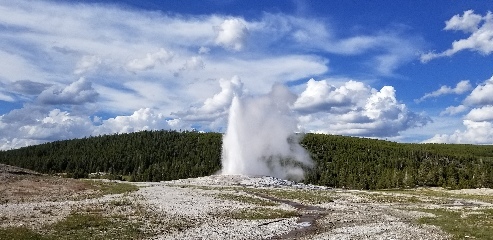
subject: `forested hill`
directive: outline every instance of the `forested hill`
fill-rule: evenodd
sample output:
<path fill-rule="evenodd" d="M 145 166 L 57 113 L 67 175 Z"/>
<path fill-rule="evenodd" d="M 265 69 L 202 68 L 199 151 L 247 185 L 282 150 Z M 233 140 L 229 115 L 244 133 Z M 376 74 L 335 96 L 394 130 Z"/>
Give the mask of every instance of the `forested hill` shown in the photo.
<path fill-rule="evenodd" d="M 434 144 L 406 144 L 370 139 L 318 134 L 306 134 L 301 143 L 311 154 L 316 163 L 316 167 L 308 171 L 305 182 L 314 184 L 361 189 L 394 188 L 422 186 L 439 186 L 455 188 L 493 187 L 493 146 Z M 131 181 L 158 181 L 203 176 L 213 174 L 220 169 L 222 133 L 209 133 L 166 131 L 144 131 L 135 133 L 110 135 L 54 142 L 7 151 L 0 151 L 0 163 L 22 167 L 45 173 L 66 173 L 71 177 L 88 177 L 88 173 L 104 172 L 114 177 L 122 176 Z"/>

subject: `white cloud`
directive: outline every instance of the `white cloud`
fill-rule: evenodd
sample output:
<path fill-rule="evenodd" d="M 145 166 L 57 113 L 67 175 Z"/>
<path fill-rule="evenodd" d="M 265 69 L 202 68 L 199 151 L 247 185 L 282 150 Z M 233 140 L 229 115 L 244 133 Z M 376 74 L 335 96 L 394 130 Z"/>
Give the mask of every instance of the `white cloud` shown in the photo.
<path fill-rule="evenodd" d="M 3 93 L 1 90 L 0 93 L 0 101 L 12 102 L 16 100 L 13 97 L 6 93 Z"/>
<path fill-rule="evenodd" d="M 19 146 L 24 143 L 52 141 L 59 139 L 64 139 L 77 138 L 81 136 L 89 136 L 92 132 L 92 123 L 88 117 L 80 116 L 73 116 L 66 111 L 62 111 L 59 109 L 54 109 L 46 112 L 45 109 L 30 106 L 26 106 L 22 109 L 18 109 L 0 117 L 0 131 L 3 136 L 10 136 L 4 139 L 4 143 L 0 142 L 0 148 L 7 148 Z"/>
<path fill-rule="evenodd" d="M 230 76 L 237 75 L 241 78 L 246 90 L 252 93 L 264 93 L 268 92 L 272 85 L 277 82 L 283 83 L 325 73 L 328 71 L 327 63 L 326 59 L 308 55 L 285 55 L 273 57 L 269 55 L 262 58 L 246 59 L 240 59 L 230 58 L 213 61 L 209 61 L 206 68 L 200 74 L 220 79 L 223 76 Z M 221 69 L 221 73 L 219 76 L 216 69 Z"/>
<path fill-rule="evenodd" d="M 130 116 L 117 116 L 117 117 L 108 119 L 103 121 L 102 124 L 95 129 L 94 133 L 99 135 L 100 134 L 125 133 L 147 130 L 168 129 L 175 129 L 180 124 L 178 119 L 166 119 L 165 115 L 155 112 L 149 108 L 143 108 L 136 111 Z"/>
<path fill-rule="evenodd" d="M 376 92 L 369 97 L 364 108 L 366 116 L 373 120 L 378 119 L 396 119 L 400 116 L 398 115 L 407 109 L 404 104 L 399 104 L 396 99 L 395 94 L 395 89 L 391 86 L 385 86 L 378 92 Z"/>
<path fill-rule="evenodd" d="M 455 115 L 463 112 L 467 110 L 468 108 L 468 107 L 464 105 L 460 105 L 458 106 L 450 106 L 445 109 L 445 110 L 440 113 L 441 116 L 446 115 Z"/>
<path fill-rule="evenodd" d="M 477 122 L 469 120 L 464 120 L 463 123 L 466 128 L 464 131 L 457 130 L 452 134 L 437 134 L 433 137 L 424 141 L 426 143 L 446 143 L 469 144 L 493 144 L 493 123 L 484 121 L 480 122 Z"/>
<path fill-rule="evenodd" d="M 488 121 L 493 122 L 493 106 L 491 105 L 486 105 L 488 106 L 483 106 L 479 108 L 475 108 L 470 111 L 465 117 L 467 119 L 475 122 L 479 122 Z"/>
<path fill-rule="evenodd" d="M 241 96 L 243 89 L 243 84 L 238 76 L 234 76 L 231 80 L 220 79 L 219 82 L 221 89 L 221 91 L 213 96 L 205 100 L 202 106 L 198 107 L 193 107 L 185 112 L 179 112 L 175 114 L 179 116 L 185 120 L 190 121 L 202 121 L 206 120 L 209 121 L 214 119 L 221 118 L 225 117 L 230 106 L 232 100 L 234 96 Z"/>
<path fill-rule="evenodd" d="M 205 65 L 201 57 L 194 56 L 187 60 L 184 66 L 184 69 L 193 70 L 197 70 L 202 69 L 206 66 Z"/>
<path fill-rule="evenodd" d="M 4 79 L 10 82 L 23 79 L 36 79 L 38 76 L 43 75 L 41 69 L 35 64 L 30 63 L 28 60 L 18 55 L 13 52 L 7 52 L 2 49 L 10 49 L 8 48 L 0 48 L 0 66 L 9 66 L 7 67 L 3 67 L 0 73 L 0 81 L 4 80 Z M 26 70 L 29 69 L 29 71 Z"/>
<path fill-rule="evenodd" d="M 86 103 L 87 102 L 94 102 L 99 94 L 92 88 L 92 84 L 84 78 L 80 78 L 80 79 L 76 81 L 65 87 L 54 86 L 47 89 L 40 93 L 38 97 L 38 101 L 43 104 L 73 104 L 77 105 Z"/>
<path fill-rule="evenodd" d="M 438 97 L 442 95 L 453 94 L 462 94 L 472 89 L 472 87 L 469 81 L 468 80 L 464 80 L 457 83 L 456 87 L 453 88 L 448 86 L 442 86 L 437 90 L 430 93 L 426 93 L 424 96 L 419 99 L 414 100 L 417 102 L 421 102 L 425 100 L 426 99 L 431 98 Z"/>
<path fill-rule="evenodd" d="M 266 14 L 255 20 L 246 20 L 240 16 L 207 15 L 193 16 L 144 11 L 111 5 L 40 1 L 0 1 L 0 23 L 3 27 L 0 36 L 0 65 L 9 67 L 0 71 L 0 86 L 7 86 L 0 94 L 0 99 L 17 101 L 22 107 L 3 115 L 0 120 L 1 148 L 70 137 L 81 137 L 89 134 L 123 132 L 159 128 L 186 128 L 196 124 L 214 129 L 224 126 L 224 115 L 232 95 L 243 91 L 253 95 L 267 93 L 275 82 L 284 84 L 327 74 L 329 70 L 327 56 L 336 55 L 347 57 L 360 56 L 364 64 L 379 74 L 389 75 L 402 64 L 413 59 L 420 46 L 419 38 L 408 37 L 402 29 L 390 29 L 362 34 L 348 33 L 343 37 L 335 35 L 326 19 L 306 18 L 281 14 Z M 379 91 L 357 81 L 350 81 L 335 87 L 326 83 L 312 81 L 313 87 L 305 91 L 295 104 L 305 123 L 315 130 L 332 130 L 343 133 L 357 132 L 361 135 L 385 135 L 384 128 L 392 123 L 384 121 L 397 121 L 396 126 L 386 133 L 393 135 L 423 118 L 408 111 L 395 99 L 374 97 L 387 103 L 381 106 L 373 102 L 365 108 L 370 97 Z M 241 76 L 241 82 L 218 80 L 232 76 Z M 183 113 L 183 119 L 176 118 L 172 113 Z M 326 87 L 318 92 L 316 87 Z M 105 121 L 96 115 L 105 116 Z"/>
<path fill-rule="evenodd" d="M 263 46 L 267 49 L 279 44 L 288 49 L 298 50 L 300 49 L 307 50 L 316 50 L 338 55 L 354 56 L 361 55 L 371 55 L 364 64 L 370 69 L 372 69 L 378 74 L 387 76 L 392 75 L 395 70 L 403 64 L 411 61 L 417 58 L 424 41 L 418 37 L 406 34 L 405 27 L 394 26 L 384 31 L 379 31 L 371 33 L 357 34 L 342 37 L 338 36 L 331 30 L 332 26 L 330 24 L 321 22 L 315 19 L 294 17 L 281 14 L 265 14 L 262 21 L 249 23 L 248 25 L 251 33 L 256 36 L 251 39 L 258 39 L 257 45 Z M 285 41 L 293 41 L 288 45 Z"/>
<path fill-rule="evenodd" d="M 482 144 L 493 144 L 493 77 L 476 87 L 465 99 L 462 105 L 455 107 L 448 107 L 441 115 L 449 114 L 453 115 L 459 113 L 464 112 L 468 109 L 472 108 L 467 114 L 463 116 L 463 129 L 457 129 L 451 134 L 437 134 L 433 137 L 424 141 L 425 142 L 457 143 Z"/>
<path fill-rule="evenodd" d="M 439 53 L 431 52 L 421 55 L 421 61 L 425 63 L 433 59 L 447 56 L 449 57 L 460 51 L 467 50 L 475 51 L 485 55 L 487 55 L 493 52 L 493 14 L 488 11 L 484 17 L 478 14 L 474 14 L 473 10 L 467 10 L 462 16 L 458 15 L 453 16 L 450 20 L 446 21 L 446 26 L 443 30 L 459 30 L 465 33 L 470 33 L 469 37 L 467 38 L 454 41 L 451 48 Z"/>
<path fill-rule="evenodd" d="M 301 93 L 299 97 L 294 104 L 294 109 L 300 112 L 301 116 L 299 118 L 302 128 L 315 132 L 319 132 L 335 134 L 364 136 L 371 137 L 385 137 L 396 136 L 400 132 L 411 128 L 425 125 L 432 120 L 428 117 L 409 111 L 405 105 L 397 101 L 394 88 L 390 86 L 385 86 L 379 91 L 356 81 L 351 81 L 338 88 L 328 85 L 326 81 L 318 81 L 310 80 L 305 91 Z"/>
<path fill-rule="evenodd" d="M 493 77 L 491 77 L 491 78 L 487 80 L 482 84 L 477 86 L 464 101 L 465 104 L 472 105 L 476 105 L 493 104 Z"/>
<path fill-rule="evenodd" d="M 21 147 L 29 145 L 62 139 L 80 138 L 82 136 L 94 136 L 102 134 L 125 133 L 144 130 L 175 129 L 181 128 L 186 129 L 191 127 L 188 125 L 183 125 L 179 119 L 168 119 L 163 114 L 157 113 L 151 109 L 147 108 L 143 108 L 136 111 L 130 115 L 125 115 L 101 121 L 96 116 L 94 122 L 87 116 L 77 115 L 73 115 L 66 111 L 55 109 L 47 111 L 46 109 L 34 106 L 25 106 L 24 108 L 15 110 L 7 114 L 0 116 L 0 133 L 4 136 L 9 136 L 0 139 L 0 148 L 2 150 Z"/>
<path fill-rule="evenodd" d="M 242 50 L 244 48 L 246 40 L 249 34 L 248 28 L 245 24 L 243 19 L 237 18 L 230 18 L 232 19 L 227 19 L 223 21 L 220 25 L 215 28 L 217 35 L 215 39 L 216 44 L 217 44 L 231 50 L 238 51 Z"/>
<path fill-rule="evenodd" d="M 363 84 L 364 83 L 350 80 L 340 87 L 331 86 L 326 80 L 316 81 L 314 79 L 310 79 L 307 83 L 306 89 L 299 97 L 294 104 L 294 109 L 301 112 L 311 113 L 320 111 L 335 112 L 342 112 L 344 113 L 349 111 L 356 106 L 361 105 L 361 103 L 367 99 L 371 93 L 371 89 Z"/>
<path fill-rule="evenodd" d="M 481 15 L 476 14 L 475 15 L 473 10 L 468 10 L 464 12 L 463 16 L 458 15 L 454 15 L 451 19 L 445 22 L 446 24 L 445 30 L 458 30 L 472 33 L 478 30 L 478 26 L 479 24 L 483 19 Z"/>
<path fill-rule="evenodd" d="M 166 63 L 171 61 L 173 57 L 173 53 L 165 50 L 166 49 L 161 48 L 158 52 L 151 53 L 147 53 L 145 58 L 135 59 L 134 59 L 127 63 L 127 69 L 131 71 L 147 70 L 152 69 L 158 64 Z"/>
<path fill-rule="evenodd" d="M 78 74 L 80 75 L 90 71 L 98 67 L 98 65 L 102 64 L 102 60 L 100 57 L 93 55 L 89 56 L 85 55 L 87 56 L 83 56 L 76 65 L 76 69 L 74 70 L 74 74 Z"/>

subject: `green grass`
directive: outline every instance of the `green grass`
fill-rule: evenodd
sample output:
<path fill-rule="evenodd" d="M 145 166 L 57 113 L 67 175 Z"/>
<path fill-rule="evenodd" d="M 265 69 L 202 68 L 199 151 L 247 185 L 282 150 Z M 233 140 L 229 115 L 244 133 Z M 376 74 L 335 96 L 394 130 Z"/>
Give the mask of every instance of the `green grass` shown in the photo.
<path fill-rule="evenodd" d="M 83 180 L 87 182 L 92 186 L 94 190 L 99 190 L 101 195 L 116 194 L 120 194 L 133 192 L 138 190 L 140 188 L 132 184 L 117 182 L 110 182 L 90 180 Z"/>
<path fill-rule="evenodd" d="M 418 223 L 438 226 L 443 230 L 453 236 L 453 239 L 463 239 L 467 238 L 474 239 L 493 239 L 493 209 L 486 209 L 482 210 L 477 213 L 470 213 L 462 217 L 462 212 L 458 211 L 442 209 L 421 209 L 420 211 L 431 213 L 435 215 L 435 217 L 424 217 L 419 219 Z"/>
<path fill-rule="evenodd" d="M 433 201 L 426 201 L 421 199 L 417 196 L 399 196 L 390 194 L 386 194 L 370 193 L 372 194 L 364 193 L 359 194 L 362 195 L 367 198 L 373 201 L 380 203 L 407 203 L 411 204 L 424 203 L 428 203 L 433 202 L 437 203 L 439 202 Z"/>
<path fill-rule="evenodd" d="M 0 240 L 42 240 L 49 239 L 44 236 L 28 228 L 24 227 L 13 227 L 9 228 L 0 228 Z"/>
<path fill-rule="evenodd" d="M 425 189 L 420 189 L 398 190 L 379 190 L 383 192 L 399 193 L 418 196 L 422 196 L 440 198 L 440 199 L 449 198 L 461 199 L 474 200 L 485 201 L 483 202 L 493 203 L 493 196 L 491 195 L 464 194 L 461 194 L 450 192 L 447 190 L 434 190 L 423 188 Z"/>
<path fill-rule="evenodd" d="M 141 224 L 132 222 L 118 216 L 104 216 L 99 213 L 72 213 L 62 220 L 54 224 L 43 227 L 45 228 L 40 232 L 22 227 L 4 228 L 0 229 L 0 240 L 26 240 L 33 239 L 46 240 L 50 239 L 71 240 L 100 239 L 104 240 L 117 239 L 123 240 L 132 239 L 140 239 L 146 236 L 142 230 L 140 230 Z"/>

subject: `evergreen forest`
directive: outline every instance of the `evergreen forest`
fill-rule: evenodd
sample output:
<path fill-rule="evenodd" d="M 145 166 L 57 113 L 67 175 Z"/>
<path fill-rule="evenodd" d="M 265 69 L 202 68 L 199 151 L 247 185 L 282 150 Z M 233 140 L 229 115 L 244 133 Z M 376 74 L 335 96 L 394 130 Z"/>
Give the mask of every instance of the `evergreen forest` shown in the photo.
<path fill-rule="evenodd" d="M 437 186 L 454 189 L 463 188 L 493 187 L 493 145 L 421 144 L 398 143 L 380 140 L 321 134 L 305 134 L 300 143 L 311 155 L 316 167 L 306 170 L 305 183 L 352 189 L 373 189 L 406 188 L 421 186 Z M 53 142 L 0 152 L 0 163 L 22 167 L 48 174 L 58 174 L 75 178 L 86 178 L 100 172 L 110 179 L 122 179 L 130 181 L 160 181 L 203 176 L 214 174 L 221 169 L 221 155 L 222 133 L 204 133 L 193 131 L 170 131 L 162 130 L 99 136 Z"/>

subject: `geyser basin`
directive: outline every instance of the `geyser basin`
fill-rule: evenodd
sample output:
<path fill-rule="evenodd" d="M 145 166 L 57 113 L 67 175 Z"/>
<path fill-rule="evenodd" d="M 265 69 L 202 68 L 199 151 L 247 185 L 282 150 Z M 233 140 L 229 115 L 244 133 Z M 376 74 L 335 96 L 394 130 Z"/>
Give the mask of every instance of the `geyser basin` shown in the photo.
<path fill-rule="evenodd" d="M 245 97 L 235 96 L 230 106 L 227 131 L 223 138 L 222 167 L 221 174 L 263 175 L 285 179 L 302 180 L 304 176 L 303 168 L 312 166 L 313 164 L 306 150 L 299 145 L 299 135 L 295 134 L 298 129 L 296 120 L 289 106 L 296 100 L 296 96 L 283 86 L 278 84 L 273 86 L 270 94 L 253 97 Z"/>

